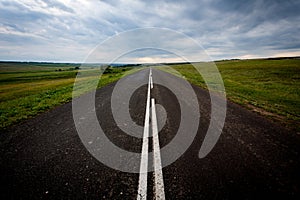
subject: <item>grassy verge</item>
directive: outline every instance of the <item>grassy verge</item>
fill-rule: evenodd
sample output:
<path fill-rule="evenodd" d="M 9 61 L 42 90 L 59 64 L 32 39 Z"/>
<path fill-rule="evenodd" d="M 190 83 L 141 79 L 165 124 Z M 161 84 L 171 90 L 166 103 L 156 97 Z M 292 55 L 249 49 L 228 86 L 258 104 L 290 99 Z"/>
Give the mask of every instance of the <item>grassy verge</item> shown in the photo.
<path fill-rule="evenodd" d="M 98 76 L 95 76 L 95 68 L 89 67 L 78 69 L 81 65 L 71 64 L 49 64 L 43 63 L 39 64 L 35 63 L 0 63 L 0 120 L 1 124 L 0 129 L 4 129 L 9 126 L 16 123 L 57 106 L 72 100 L 72 96 L 73 86 L 77 73 L 83 73 L 86 75 L 78 79 L 78 82 L 88 84 L 93 81 L 98 80 Z M 101 87 L 113 82 L 128 74 L 138 70 L 140 68 L 124 67 L 117 68 L 111 68 L 102 75 L 97 87 Z M 82 90 L 77 95 L 87 92 L 87 90 Z"/>
<path fill-rule="evenodd" d="M 223 61 L 215 62 L 223 79 L 226 91 L 227 98 L 232 101 L 270 118 L 276 121 L 279 121 L 285 125 L 299 132 L 300 130 L 300 59 L 280 59 L 276 60 L 260 59 L 255 59 L 253 60 L 241 60 Z M 179 65 L 171 65 L 171 67 L 177 71 L 190 82 L 201 87 L 206 88 L 206 86 L 202 78 L 190 64 L 183 64 Z M 160 69 L 171 72 L 168 68 L 160 67 Z"/>

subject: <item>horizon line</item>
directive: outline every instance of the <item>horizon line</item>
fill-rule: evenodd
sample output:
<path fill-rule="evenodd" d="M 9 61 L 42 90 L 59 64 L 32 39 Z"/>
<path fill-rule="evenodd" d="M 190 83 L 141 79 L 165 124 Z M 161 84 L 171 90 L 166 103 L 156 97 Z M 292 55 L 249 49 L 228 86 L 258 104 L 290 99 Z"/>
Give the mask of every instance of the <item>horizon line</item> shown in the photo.
<path fill-rule="evenodd" d="M 0 60 L 0 63 L 32 63 L 51 64 L 97 64 L 116 65 L 140 65 L 147 64 L 145 65 L 156 64 L 183 64 L 190 63 L 209 62 L 229 61 L 232 60 L 244 60 L 271 59 L 275 60 L 278 59 L 300 59 L 300 55 L 298 56 L 287 56 L 271 57 L 267 57 L 247 58 L 228 58 L 215 60 L 207 61 L 203 61 L 179 62 L 151 62 L 153 63 L 147 62 L 143 62 L 139 63 L 135 62 L 121 62 L 117 63 L 101 62 L 92 62 L 86 63 L 82 62 L 64 61 L 39 61 L 29 60 L 31 61 L 25 60 Z"/>

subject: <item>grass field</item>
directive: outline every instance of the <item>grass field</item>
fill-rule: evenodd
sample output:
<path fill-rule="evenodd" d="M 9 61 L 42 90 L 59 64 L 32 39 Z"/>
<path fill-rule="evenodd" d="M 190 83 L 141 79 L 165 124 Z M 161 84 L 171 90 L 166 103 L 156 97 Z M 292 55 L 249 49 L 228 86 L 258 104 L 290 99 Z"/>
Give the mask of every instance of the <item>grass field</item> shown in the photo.
<path fill-rule="evenodd" d="M 62 104 L 71 101 L 74 81 L 77 73 L 84 73 L 84 77 L 80 78 L 79 82 L 88 84 L 99 78 L 93 73 L 98 69 L 91 67 L 84 67 L 79 70 L 80 64 L 62 64 L 40 63 L 8 63 L 0 62 L 0 129 L 3 129 L 24 119 L 28 118 Z M 105 71 L 100 80 L 98 87 L 106 85 L 119 79 L 130 71 L 134 71 L 138 68 L 133 69 L 132 67 L 120 67 L 116 68 L 111 68 Z M 87 92 L 87 88 L 82 89 L 77 95 Z"/>
<path fill-rule="evenodd" d="M 257 112 L 283 124 L 299 132 L 300 130 L 300 59 L 256 59 L 254 60 L 241 60 L 221 61 L 215 62 L 223 79 L 226 91 L 227 98 L 234 102 L 244 106 L 251 110 Z M 189 64 L 181 64 L 177 65 L 169 65 L 187 79 L 190 82 L 196 85 L 206 88 L 206 86 L 201 76 L 197 73 L 196 69 Z M 159 68 L 170 72 L 169 68 L 161 67 Z"/>
<path fill-rule="evenodd" d="M 289 127 L 300 132 L 300 59 L 280 59 L 276 60 L 260 59 L 255 60 L 241 60 L 221 61 L 215 62 L 222 76 L 226 91 L 227 98 L 252 110 L 280 122 Z M 39 113 L 50 109 L 58 105 L 71 101 L 74 81 L 77 73 L 84 73 L 84 76 L 79 79 L 79 82 L 88 85 L 98 78 L 93 72 L 98 69 L 91 67 L 84 67 L 78 70 L 79 64 L 62 64 L 40 63 L 8 63 L 0 62 L 0 120 L 1 124 L 0 129 L 3 129 L 24 119 L 34 116 Z M 178 72 L 177 75 L 183 76 L 192 83 L 201 87 L 207 88 L 202 78 L 190 64 L 169 65 Z M 124 67 L 120 68 L 112 68 L 103 74 L 99 83 L 98 87 L 106 85 L 119 79 L 128 73 L 132 73 L 141 68 Z M 87 91 L 90 88 L 85 88 L 75 95 L 79 95 Z M 172 73 L 176 72 L 164 67 L 159 68 Z"/>

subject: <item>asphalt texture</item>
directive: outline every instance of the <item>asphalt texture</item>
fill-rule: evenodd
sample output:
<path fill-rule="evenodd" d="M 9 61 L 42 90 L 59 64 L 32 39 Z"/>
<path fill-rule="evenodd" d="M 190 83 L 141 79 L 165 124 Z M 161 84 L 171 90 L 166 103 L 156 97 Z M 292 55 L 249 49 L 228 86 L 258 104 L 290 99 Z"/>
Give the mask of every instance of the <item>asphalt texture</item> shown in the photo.
<path fill-rule="evenodd" d="M 227 103 L 226 121 L 221 135 L 213 150 L 205 157 L 201 159 L 197 156 L 209 126 L 211 111 L 210 97 L 208 92 L 196 86 L 191 86 L 197 96 L 200 113 L 200 122 L 196 136 L 186 152 L 174 162 L 163 168 L 163 174 L 166 199 L 261 199 L 272 198 L 299 199 L 300 189 L 300 164 L 299 160 L 300 146 L 300 135 L 270 121 L 263 117 L 229 101 Z M 14 126 L 10 127 L 0 134 L 0 199 L 136 199 L 138 186 L 139 174 L 119 171 L 111 168 L 100 162 L 86 149 L 77 133 L 72 114 L 72 103 L 67 103 Z M 130 136 L 122 131 L 115 122 L 111 109 L 111 96 L 116 82 L 96 91 L 95 104 L 96 113 L 99 123 L 106 135 L 113 144 L 127 151 L 141 153 L 142 139 Z M 181 81 L 178 77 L 153 69 L 154 87 L 150 95 L 165 109 L 161 114 L 167 114 L 164 126 L 160 127 L 159 137 L 161 149 L 166 146 L 176 137 L 177 131 L 180 125 L 182 112 L 175 95 L 166 87 L 155 83 L 155 79 Z M 132 119 L 138 125 L 143 126 L 146 104 L 147 84 L 135 91 L 130 100 L 129 111 Z M 153 172 L 148 172 L 148 199 L 153 199 Z M 136 77 L 148 80 L 149 70 L 147 69 L 123 78 L 130 79 Z M 162 155 L 163 163 L 167 155 Z M 94 126 L 92 123 L 86 126 Z"/>

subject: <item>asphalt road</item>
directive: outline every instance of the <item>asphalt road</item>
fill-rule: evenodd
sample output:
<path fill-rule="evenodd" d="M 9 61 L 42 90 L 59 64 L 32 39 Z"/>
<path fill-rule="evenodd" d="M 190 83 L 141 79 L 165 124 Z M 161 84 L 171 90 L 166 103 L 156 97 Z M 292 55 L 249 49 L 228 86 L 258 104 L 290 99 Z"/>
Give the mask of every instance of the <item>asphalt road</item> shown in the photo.
<path fill-rule="evenodd" d="M 271 198 L 298 199 L 300 195 L 300 177 L 299 168 L 300 136 L 274 123 L 231 102 L 227 102 L 226 120 L 221 136 L 212 151 L 204 158 L 198 158 L 199 151 L 209 126 L 211 111 L 210 97 L 208 92 L 196 86 L 192 86 L 198 101 L 198 105 L 200 112 L 200 123 L 196 124 L 197 131 L 192 143 L 184 153 L 174 162 L 162 169 L 165 199 L 260 199 Z M 11 127 L 0 135 L 0 199 L 137 199 L 139 183 L 139 173 L 132 173 L 116 170 L 98 161 L 84 146 L 77 132 L 72 115 L 72 102 L 58 107 L 15 126 Z M 159 123 L 159 145 L 162 149 L 173 141 L 182 121 L 181 116 L 180 104 L 175 95 L 167 87 L 154 83 L 158 80 L 177 83 L 179 88 L 182 80 L 174 76 L 158 70 L 152 69 L 154 86 L 151 92 L 151 98 L 155 98 L 156 103 L 161 105 L 164 109 L 157 108 L 157 115 Z M 143 140 L 124 133 L 114 119 L 111 109 L 111 98 L 115 83 L 97 90 L 95 100 L 95 108 L 98 121 L 108 139 L 114 144 L 120 148 L 130 152 L 141 153 Z M 137 125 L 144 126 L 145 112 L 148 86 L 146 84 L 135 91 L 129 101 L 129 111 L 132 119 Z M 125 80 L 144 80 L 148 83 L 149 70 L 145 69 L 122 79 Z M 154 172 L 148 172 L 147 199 L 153 199 L 155 195 L 154 186 Z M 87 132 L 97 125 L 86 119 L 82 125 Z M 161 153 L 161 161 L 163 165 L 168 159 L 168 155 Z M 78 98 L 83 101 L 89 94 Z M 152 159 L 149 157 L 149 164 L 152 168 Z M 149 149 L 153 145 L 149 139 Z M 120 165 L 127 165 L 123 160 Z M 191 121 L 191 126 L 196 125 Z M 90 142 L 96 143 L 97 139 Z"/>

